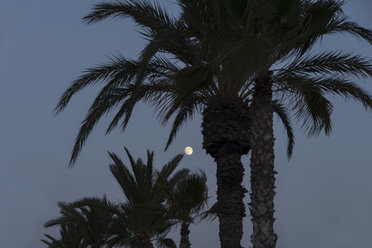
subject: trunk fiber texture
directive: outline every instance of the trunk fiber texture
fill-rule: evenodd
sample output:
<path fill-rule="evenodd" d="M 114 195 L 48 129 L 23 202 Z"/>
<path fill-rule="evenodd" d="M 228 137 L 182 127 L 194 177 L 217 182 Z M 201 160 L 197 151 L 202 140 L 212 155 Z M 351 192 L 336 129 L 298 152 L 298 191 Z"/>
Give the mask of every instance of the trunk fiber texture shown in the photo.
<path fill-rule="evenodd" d="M 256 82 L 251 111 L 252 116 L 252 124 L 251 128 L 252 136 L 251 142 L 252 146 L 251 159 L 251 191 L 250 195 L 251 201 L 249 205 L 251 216 L 251 220 L 253 224 L 253 232 L 251 236 L 251 241 L 254 248 L 273 248 L 276 246 L 277 236 L 274 231 L 274 207 L 275 185 L 274 154 L 273 114 L 272 101 L 272 85 L 269 74 L 259 77 Z"/>
<path fill-rule="evenodd" d="M 244 169 L 240 160 L 242 155 L 247 154 L 250 149 L 249 139 L 250 135 L 250 125 L 249 121 L 248 104 L 236 101 L 225 103 L 220 101 L 209 103 L 203 114 L 202 132 L 203 136 L 203 147 L 215 160 L 217 164 L 217 214 L 219 221 L 219 235 L 221 248 L 241 248 L 241 241 L 243 233 L 243 219 L 245 215 L 245 207 L 243 201 L 244 196 L 247 191 L 242 185 L 244 173 Z"/>

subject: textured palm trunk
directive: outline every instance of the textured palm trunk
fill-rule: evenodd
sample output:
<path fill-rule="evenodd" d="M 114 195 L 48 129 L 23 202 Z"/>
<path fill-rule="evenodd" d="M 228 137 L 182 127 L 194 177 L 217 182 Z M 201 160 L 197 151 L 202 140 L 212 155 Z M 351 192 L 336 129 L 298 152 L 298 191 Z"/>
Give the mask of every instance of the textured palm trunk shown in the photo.
<path fill-rule="evenodd" d="M 243 201 L 244 195 L 246 191 L 242 185 L 244 173 L 244 169 L 240 160 L 242 155 L 248 153 L 250 148 L 249 143 L 250 126 L 249 121 L 248 105 L 237 100 L 228 103 L 219 101 L 213 102 L 209 102 L 208 107 L 204 110 L 203 115 L 202 131 L 203 137 L 203 147 L 215 160 L 217 164 L 217 214 L 219 221 L 219 235 L 221 248 L 241 248 L 241 241 L 243 233 L 243 219 L 245 215 L 245 209 Z"/>
<path fill-rule="evenodd" d="M 181 236 L 179 248 L 190 248 L 191 246 L 191 244 L 189 238 L 190 231 L 189 228 L 189 223 L 182 223 L 181 226 Z"/>
<path fill-rule="evenodd" d="M 276 246 L 277 236 L 274 231 L 274 207 L 275 185 L 274 154 L 273 114 L 272 103 L 272 86 L 269 74 L 259 77 L 256 83 L 251 108 L 252 119 L 251 134 L 252 139 L 251 142 L 252 146 L 251 157 L 251 191 L 250 195 L 251 201 L 249 205 L 252 218 L 253 228 L 253 233 L 250 238 L 254 248 L 273 248 Z"/>
<path fill-rule="evenodd" d="M 243 200 L 246 190 L 241 186 L 244 174 L 244 169 L 240 160 L 241 156 L 240 154 L 229 154 L 228 152 L 216 159 L 217 165 L 217 192 L 218 210 L 217 214 L 219 219 L 219 233 L 221 245 L 222 248 L 241 248 L 241 241 L 243 233 L 243 219 L 245 215 L 245 209 Z"/>

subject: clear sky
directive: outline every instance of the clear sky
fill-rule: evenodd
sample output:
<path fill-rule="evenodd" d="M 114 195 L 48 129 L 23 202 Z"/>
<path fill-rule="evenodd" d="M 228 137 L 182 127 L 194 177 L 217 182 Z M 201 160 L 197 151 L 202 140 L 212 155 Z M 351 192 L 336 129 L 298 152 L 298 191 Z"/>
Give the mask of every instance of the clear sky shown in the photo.
<path fill-rule="evenodd" d="M 162 165 L 189 145 L 194 148 L 194 154 L 183 159 L 181 167 L 202 168 L 207 172 L 210 195 L 214 202 L 216 193 L 215 166 L 212 159 L 201 149 L 200 116 L 198 115 L 182 129 L 170 149 L 164 154 L 163 150 L 169 131 L 169 126 L 161 126 L 150 108 L 139 104 L 125 133 L 117 131 L 108 136 L 104 136 L 104 130 L 109 118 L 105 118 L 92 133 L 74 168 L 66 168 L 77 131 L 90 103 L 97 92 L 98 87 L 93 87 L 77 95 L 63 113 L 55 117 L 52 112 L 59 97 L 71 81 L 77 77 L 83 69 L 107 61 L 107 55 L 119 52 L 130 58 L 135 58 L 144 43 L 141 39 L 134 24 L 128 20 L 105 21 L 94 25 L 86 25 L 80 21 L 97 0 L 66 0 L 62 1 L 40 0 L 2 0 L 0 11 L 0 240 L 0 248 L 39 248 L 44 246 L 40 241 L 44 232 L 54 234 L 56 230 L 48 230 L 41 227 L 47 220 L 58 215 L 57 201 L 73 201 L 85 196 L 101 196 L 106 193 L 108 198 L 115 201 L 122 199 L 121 191 L 108 170 L 109 159 L 106 151 L 114 151 L 127 161 L 121 146 L 126 145 L 135 156 L 145 157 L 146 149 L 154 150 L 157 166 Z M 331 137 L 308 138 L 296 128 L 296 144 L 293 158 L 288 163 L 285 150 L 286 142 L 282 125 L 275 121 L 277 182 L 276 213 L 276 230 L 279 236 L 277 248 L 332 248 L 369 247 L 372 241 L 372 112 L 365 112 L 361 105 L 335 98 L 334 127 Z M 217 222 L 199 224 L 191 227 L 191 241 L 194 247 L 218 247 Z M 329 49 L 342 49 L 355 52 L 372 58 L 372 49 L 366 44 L 345 35 L 325 38 L 321 47 Z M 349 0 L 345 7 L 345 12 L 362 25 L 372 29 L 372 0 Z M 251 225 L 248 215 L 245 220 L 244 247 L 248 247 Z M 372 94 L 372 80 L 359 80 L 360 84 Z M 247 168 L 244 184 L 249 188 L 248 156 L 242 160 Z M 166 7 L 175 11 L 175 0 L 162 0 Z M 178 240 L 178 231 L 171 235 Z"/>

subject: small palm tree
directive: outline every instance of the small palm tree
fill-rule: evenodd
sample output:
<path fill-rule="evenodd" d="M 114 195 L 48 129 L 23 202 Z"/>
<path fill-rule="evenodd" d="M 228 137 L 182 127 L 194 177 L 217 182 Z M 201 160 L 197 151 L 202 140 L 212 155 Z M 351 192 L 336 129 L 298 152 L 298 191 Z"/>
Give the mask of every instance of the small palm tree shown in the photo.
<path fill-rule="evenodd" d="M 206 205 L 208 200 L 208 189 L 206 184 L 207 178 L 204 172 L 199 173 L 191 173 L 182 179 L 176 182 L 169 182 L 165 186 L 168 197 L 167 201 L 168 209 L 172 219 L 181 225 L 180 236 L 181 236 L 179 248 L 190 248 L 191 245 L 189 237 L 190 232 L 189 228 L 190 224 L 194 222 Z"/>
<path fill-rule="evenodd" d="M 179 181 L 185 178 L 189 173 L 189 169 L 183 169 L 175 171 L 183 155 L 176 156 L 159 171 L 153 170 L 153 161 L 154 153 L 147 151 L 147 163 L 145 165 L 140 158 L 136 162 L 125 147 L 130 163 L 130 169 L 126 166 L 116 154 L 108 152 L 114 163 L 110 165 L 110 170 L 123 191 L 125 198 L 125 203 L 114 204 L 108 201 L 106 197 L 100 198 L 86 198 L 70 203 L 59 202 L 61 216 L 46 222 L 45 227 L 49 227 L 57 225 L 61 227 L 61 240 L 57 240 L 50 236 L 47 236 L 51 241 L 42 240 L 52 248 L 70 242 L 67 232 L 74 228 L 74 235 L 78 235 L 81 248 L 91 247 L 89 248 L 117 247 L 122 246 L 132 248 L 152 248 L 155 241 L 158 247 L 172 248 L 176 247 L 174 241 L 165 236 L 176 223 L 169 214 L 169 210 L 166 204 L 167 196 L 163 182 L 164 180 L 172 184 L 177 185 Z M 76 238 L 72 234 L 71 238 Z M 68 248 L 75 248 L 76 247 L 72 246 Z M 66 248 L 64 245 L 60 248 Z"/>
<path fill-rule="evenodd" d="M 153 242 L 155 242 L 161 247 L 176 247 L 173 240 L 166 238 L 166 236 L 175 222 L 170 219 L 169 211 L 165 205 L 166 195 L 160 177 L 168 181 L 176 182 L 184 177 L 189 171 L 185 169 L 174 172 L 182 158 L 182 155 L 176 156 L 158 172 L 153 169 L 153 161 L 154 153 L 147 151 L 147 163 L 145 165 L 140 158 L 136 162 L 125 147 L 130 163 L 131 171 L 121 160 L 115 153 L 109 153 L 114 163 L 110 165 L 110 169 L 117 182 L 119 183 L 126 199 L 125 203 L 120 205 L 115 211 L 115 216 L 112 221 L 111 231 L 111 237 L 108 243 L 112 246 L 127 246 L 133 248 L 148 248 L 153 247 Z"/>
<path fill-rule="evenodd" d="M 152 248 L 154 241 L 160 247 L 165 247 L 172 248 L 176 247 L 174 241 L 166 237 L 171 228 L 175 223 L 171 221 L 167 213 L 167 209 L 163 206 L 156 205 L 140 206 L 135 206 L 128 203 L 120 204 L 120 205 L 117 211 L 115 211 L 115 216 L 112 221 L 112 225 L 110 231 L 111 237 L 108 243 L 110 247 L 118 247 L 122 246 L 132 248 Z"/>
<path fill-rule="evenodd" d="M 108 207 L 101 207 L 111 205 L 105 197 L 103 198 L 87 198 L 71 203 L 59 202 L 61 216 L 45 223 L 44 227 L 60 226 L 61 230 L 61 239 L 64 244 L 72 238 L 76 238 L 80 237 L 82 247 L 101 248 L 106 244 L 110 236 L 109 229 L 110 225 L 109 224 L 114 215 L 111 212 Z M 70 236 L 73 231 L 75 232 L 70 238 Z M 90 204 L 85 204 L 89 201 Z"/>
<path fill-rule="evenodd" d="M 50 248 L 87 248 L 87 245 L 82 242 L 83 238 L 76 225 L 61 225 L 59 231 L 60 235 L 60 239 L 57 239 L 47 234 L 45 234 L 46 239 L 42 239 L 41 241 L 49 246 L 47 247 Z"/>

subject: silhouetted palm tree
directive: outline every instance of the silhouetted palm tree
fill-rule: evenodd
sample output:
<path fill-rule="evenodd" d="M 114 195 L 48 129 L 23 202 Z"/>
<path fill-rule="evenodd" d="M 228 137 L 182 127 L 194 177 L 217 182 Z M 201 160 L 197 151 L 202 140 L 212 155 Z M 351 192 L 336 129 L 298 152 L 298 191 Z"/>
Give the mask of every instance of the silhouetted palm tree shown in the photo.
<path fill-rule="evenodd" d="M 113 218 L 113 214 L 108 207 L 109 206 L 115 207 L 104 198 L 87 198 L 71 203 L 59 202 L 61 216 L 45 223 L 44 227 L 59 226 L 63 232 L 61 232 L 61 242 L 64 243 L 69 242 L 73 238 L 74 242 L 79 236 L 81 240 L 81 247 L 103 248 L 111 235 L 109 231 L 110 226 L 110 222 Z M 88 201 L 91 204 L 87 204 Z"/>
<path fill-rule="evenodd" d="M 273 223 L 274 171 L 272 167 L 273 157 L 273 135 L 271 130 L 273 111 L 277 113 L 284 123 L 289 137 L 288 154 L 292 153 L 293 135 L 285 104 L 289 104 L 312 134 L 324 129 L 327 134 L 330 130 L 331 105 L 323 93 L 337 94 L 357 99 L 368 106 L 372 106 L 368 94 L 343 78 L 323 77 L 325 73 L 339 72 L 344 74 L 371 75 L 370 62 L 356 55 L 337 53 L 323 53 L 311 57 L 306 51 L 324 34 L 339 32 L 347 32 L 372 42 L 371 32 L 348 20 L 336 7 L 341 4 L 335 1 L 299 1 L 294 10 L 288 11 L 282 7 L 283 1 L 263 0 L 250 0 L 246 1 L 178 0 L 181 12 L 178 18 L 169 16 L 164 9 L 147 1 L 127 1 L 98 4 L 84 20 L 90 23 L 100 21 L 109 17 L 131 17 L 142 29 L 142 33 L 148 42 L 137 60 L 129 60 L 117 54 L 108 64 L 89 69 L 68 88 L 62 96 L 56 108 L 57 113 L 64 109 L 73 95 L 91 84 L 100 83 L 105 84 L 90 108 L 78 134 L 70 162 L 74 163 L 90 132 L 101 117 L 107 112 L 118 109 L 107 130 L 107 134 L 119 124 L 124 130 L 129 120 L 135 104 L 142 100 L 155 106 L 165 124 L 175 114 L 171 132 L 166 147 L 170 145 L 180 127 L 197 112 L 202 112 L 203 147 L 217 162 L 217 213 L 220 224 L 219 234 L 222 248 L 239 247 L 242 234 L 242 219 L 245 215 L 245 208 L 242 200 L 246 191 L 241 185 L 244 172 L 240 159 L 242 155 L 247 154 L 253 144 L 251 184 L 253 184 L 251 198 L 261 197 L 252 201 L 252 218 L 255 226 L 252 241 L 259 247 L 258 243 L 267 243 L 265 247 L 275 246 L 276 236 L 271 228 Z M 274 69 L 287 61 L 289 65 L 281 70 Z M 272 103 L 272 88 L 279 97 Z M 258 119 L 259 107 L 267 107 Z M 259 168 L 256 164 L 263 164 L 267 169 Z M 263 190 L 263 184 L 269 188 Z"/>
<path fill-rule="evenodd" d="M 147 163 L 145 165 L 140 158 L 136 162 L 126 148 L 125 149 L 130 161 L 130 166 L 131 170 L 125 165 L 117 155 L 113 153 L 108 153 L 115 163 L 109 166 L 112 173 L 116 180 L 120 185 L 126 199 L 125 203 L 120 205 L 115 212 L 115 216 L 112 222 L 111 232 L 110 245 L 121 246 L 127 246 L 132 248 L 153 247 L 153 242 L 156 242 L 159 247 L 176 247 L 173 240 L 166 238 L 167 234 L 175 223 L 170 217 L 169 212 L 165 204 L 166 196 L 163 186 L 162 179 L 176 182 L 184 177 L 188 173 L 187 169 L 175 171 L 183 155 L 176 156 L 168 163 L 162 167 L 160 171 L 153 170 L 153 161 L 154 153 L 147 151 Z"/>
<path fill-rule="evenodd" d="M 87 247 L 94 248 L 112 247 L 147 248 L 152 247 L 155 241 L 158 247 L 165 247 L 172 248 L 176 247 L 174 241 L 165 237 L 171 228 L 176 222 L 172 220 L 173 216 L 169 214 L 169 209 L 166 203 L 168 195 L 165 189 L 164 180 L 172 184 L 177 185 L 179 181 L 184 179 L 189 173 L 189 169 L 183 169 L 175 171 L 182 157 L 182 154 L 175 157 L 158 171 L 153 169 L 153 161 L 154 153 L 147 151 L 147 163 L 145 165 L 140 158 L 136 162 L 125 147 L 130 163 L 130 169 L 125 165 L 117 155 L 113 153 L 109 153 L 114 163 L 110 165 L 110 170 L 123 191 L 125 198 L 125 202 L 116 204 L 110 202 L 105 198 L 88 197 L 68 204 L 60 201 L 58 204 L 60 208 L 61 216 L 46 223 L 45 227 L 55 226 L 57 225 L 61 227 L 61 239 L 57 240 L 50 236 L 46 236 L 52 241 L 42 241 L 53 247 L 52 245 L 62 245 L 71 243 L 69 239 L 78 237 L 79 244 L 83 248 Z M 74 232 L 70 238 L 66 233 L 73 228 Z"/>
<path fill-rule="evenodd" d="M 271 28 L 278 31 L 271 43 L 276 44 L 274 49 L 261 70 L 259 70 L 253 83 L 253 89 L 251 109 L 251 128 L 252 132 L 251 141 L 252 148 L 251 157 L 251 201 L 249 205 L 252 217 L 253 229 L 251 240 L 254 248 L 275 248 L 277 237 L 274 231 L 274 207 L 275 185 L 274 155 L 273 108 L 283 108 L 282 113 L 288 112 L 284 105 L 293 110 L 296 117 L 304 120 L 304 126 L 310 135 L 317 135 L 323 130 L 328 135 L 331 130 L 331 115 L 333 106 L 326 95 L 337 95 L 347 98 L 351 98 L 361 103 L 367 108 L 372 108 L 372 100 L 370 95 L 353 82 L 353 75 L 362 78 L 372 75 L 372 64 L 370 60 L 357 55 L 335 51 L 314 52 L 312 48 L 317 41 L 328 34 L 346 32 L 372 43 L 372 32 L 350 21 L 341 9 L 343 2 L 326 0 L 316 1 L 308 1 L 290 0 L 288 7 L 272 13 L 273 23 Z M 272 9 L 276 8 L 275 1 L 272 1 Z M 287 155 L 291 156 L 291 149 Z"/>
<path fill-rule="evenodd" d="M 52 235 L 45 234 L 46 239 L 42 239 L 41 241 L 49 246 L 47 247 L 50 248 L 87 248 L 87 245 L 82 242 L 83 238 L 76 225 L 61 225 L 59 231 L 60 235 L 60 239 L 57 239 L 51 236 Z"/>
<path fill-rule="evenodd" d="M 181 226 L 180 235 L 181 238 L 179 248 L 190 248 L 191 245 L 189 237 L 190 232 L 189 228 L 190 224 L 194 222 L 206 205 L 208 200 L 208 189 L 206 184 L 207 178 L 204 172 L 199 173 L 191 173 L 182 179 L 176 182 L 172 181 L 165 183 L 165 189 L 167 193 L 167 200 L 168 210 L 172 218 Z"/>

